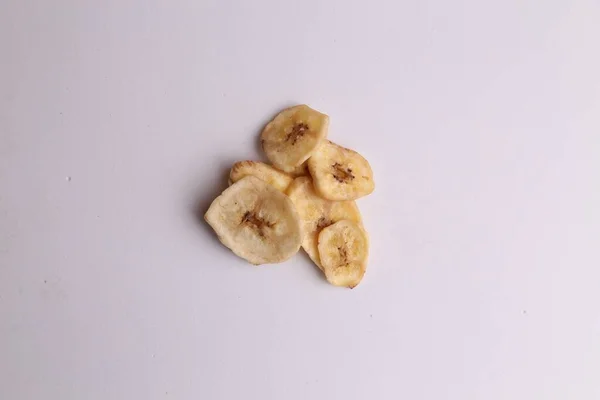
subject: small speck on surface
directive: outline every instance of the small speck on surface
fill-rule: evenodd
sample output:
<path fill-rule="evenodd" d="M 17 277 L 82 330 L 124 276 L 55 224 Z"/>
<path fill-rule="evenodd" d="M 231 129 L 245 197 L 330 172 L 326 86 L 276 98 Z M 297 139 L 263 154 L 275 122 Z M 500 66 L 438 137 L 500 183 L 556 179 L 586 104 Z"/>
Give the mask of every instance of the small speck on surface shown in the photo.
<path fill-rule="evenodd" d="M 66 176 L 66 178 L 65 178 L 67 182 L 70 182 L 72 180 L 71 176 Z"/>

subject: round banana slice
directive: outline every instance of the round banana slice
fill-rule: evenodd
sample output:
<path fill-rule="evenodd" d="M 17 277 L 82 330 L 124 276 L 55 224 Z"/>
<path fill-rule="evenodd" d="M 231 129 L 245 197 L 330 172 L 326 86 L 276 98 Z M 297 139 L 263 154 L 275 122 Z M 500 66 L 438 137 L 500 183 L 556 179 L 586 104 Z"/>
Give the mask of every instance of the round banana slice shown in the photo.
<path fill-rule="evenodd" d="M 218 235 L 220 241 L 237 255 L 253 264 L 278 263 L 287 260 L 299 250 L 302 240 L 301 220 L 292 201 L 284 194 L 259 178 L 252 176 L 247 176 L 234 183 L 213 201 L 205 215 L 205 219 Z"/>
<path fill-rule="evenodd" d="M 246 176 L 254 176 L 270 184 L 280 191 L 284 192 L 293 180 L 292 176 L 284 172 L 280 171 L 269 165 L 261 162 L 249 161 L 240 161 L 233 165 L 230 172 L 230 184 L 238 181 Z"/>
<path fill-rule="evenodd" d="M 308 161 L 308 165 L 310 173 L 314 181 L 316 191 L 323 197 L 330 200 L 354 200 L 372 193 L 375 187 L 374 183 L 372 170 L 367 160 L 358 153 L 354 151 L 340 146 L 330 141 L 325 140 Z"/>
<path fill-rule="evenodd" d="M 354 201 L 332 201 L 321 198 L 314 190 L 311 177 L 298 177 L 292 182 L 287 191 L 288 196 L 294 203 L 302 221 L 304 236 L 302 243 L 302 247 L 317 266 L 322 269 L 318 249 L 318 236 L 322 229 L 341 220 L 350 220 L 360 225 L 362 220 L 359 209 Z"/>
<path fill-rule="evenodd" d="M 357 224 L 348 220 L 342 220 L 323 229 L 319 235 L 318 240 L 318 249 L 321 262 L 322 268 L 327 280 L 333 285 L 354 288 L 359 284 L 365 274 L 366 266 L 369 250 L 368 239 L 362 228 Z"/>
<path fill-rule="evenodd" d="M 299 105 L 287 109 L 281 112 L 270 122 L 266 126 L 261 135 L 261 143 L 267 157 L 276 168 L 286 172 L 293 172 L 305 162 L 317 148 L 326 136 L 328 131 L 329 117 L 305 105 Z"/>

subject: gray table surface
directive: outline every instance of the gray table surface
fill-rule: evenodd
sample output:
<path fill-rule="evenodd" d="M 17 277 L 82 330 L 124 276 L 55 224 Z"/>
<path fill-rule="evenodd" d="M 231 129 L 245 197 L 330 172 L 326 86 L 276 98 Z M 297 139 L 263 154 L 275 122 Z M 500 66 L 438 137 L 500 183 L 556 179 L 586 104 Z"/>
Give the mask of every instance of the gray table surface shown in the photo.
<path fill-rule="evenodd" d="M 600 3 L 593 0 L 424 1 L 130 0 L 3 0 L 0 9 L 0 400 L 126 399 L 431 399 L 435 400 L 600 399 L 600 162 Z M 377 187 L 373 195 L 358 202 L 372 240 L 369 268 L 363 283 L 353 291 L 331 287 L 301 253 L 285 264 L 253 268 L 227 251 L 198 217 L 225 184 L 224 177 L 234 160 L 261 159 L 256 133 L 280 109 L 294 103 L 307 103 L 331 116 L 330 139 L 360 151 L 373 165 Z"/>

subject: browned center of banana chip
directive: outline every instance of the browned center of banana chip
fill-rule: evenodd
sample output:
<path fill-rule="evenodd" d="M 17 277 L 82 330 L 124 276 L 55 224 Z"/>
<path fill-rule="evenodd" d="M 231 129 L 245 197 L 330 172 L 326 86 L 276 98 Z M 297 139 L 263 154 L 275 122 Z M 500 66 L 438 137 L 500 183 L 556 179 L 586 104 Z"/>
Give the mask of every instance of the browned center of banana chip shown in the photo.
<path fill-rule="evenodd" d="M 253 228 L 257 232 L 260 237 L 266 237 L 264 232 L 265 228 L 273 228 L 274 224 L 259 217 L 254 213 L 250 211 L 247 211 L 242 218 L 241 224 L 245 224 Z"/>
<path fill-rule="evenodd" d="M 355 177 L 352 173 L 352 169 L 350 168 L 346 168 L 341 164 L 336 162 L 332 165 L 333 171 L 334 169 L 333 175 L 336 180 L 341 183 L 352 181 Z"/>
<path fill-rule="evenodd" d="M 338 250 L 340 254 L 341 260 L 341 266 L 348 266 L 349 263 L 348 256 L 346 248 L 342 247 L 337 247 Z"/>
<path fill-rule="evenodd" d="M 298 140 L 310 129 L 308 125 L 307 124 L 302 122 L 303 123 L 298 123 L 294 125 L 290 133 L 289 132 L 286 138 L 286 141 L 291 141 L 294 146 Z"/>

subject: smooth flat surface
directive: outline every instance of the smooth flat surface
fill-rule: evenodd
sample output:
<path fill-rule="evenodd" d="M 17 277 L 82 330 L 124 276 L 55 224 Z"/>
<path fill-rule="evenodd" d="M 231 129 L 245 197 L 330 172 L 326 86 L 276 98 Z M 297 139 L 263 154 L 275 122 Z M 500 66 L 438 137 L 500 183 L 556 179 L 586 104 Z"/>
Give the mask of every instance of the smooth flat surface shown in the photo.
<path fill-rule="evenodd" d="M 600 162 L 600 4 L 596 1 L 275 1 L 161 1 L 3 0 L 0 13 L 0 400 L 50 399 L 434 399 L 600 399 Z M 371 161 L 378 186 L 373 195 L 359 202 L 372 242 L 369 270 L 362 284 L 353 291 L 329 287 L 302 254 L 285 264 L 252 268 L 224 248 L 198 217 L 225 184 L 224 176 L 234 160 L 262 158 L 257 145 L 257 131 L 281 108 L 302 101 L 331 115 L 331 139 L 361 152 Z"/>

